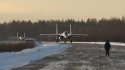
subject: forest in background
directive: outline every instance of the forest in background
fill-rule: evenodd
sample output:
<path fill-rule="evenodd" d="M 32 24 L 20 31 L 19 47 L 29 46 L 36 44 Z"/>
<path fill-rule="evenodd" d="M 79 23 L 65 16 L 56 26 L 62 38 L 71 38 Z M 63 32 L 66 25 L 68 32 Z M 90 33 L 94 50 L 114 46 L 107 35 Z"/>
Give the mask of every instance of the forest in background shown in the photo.
<path fill-rule="evenodd" d="M 38 20 L 37 22 L 33 22 L 30 20 L 26 21 L 22 20 L 23 21 L 18 20 L 14 20 L 10 22 L 6 22 L 0 23 L 0 39 L 1 41 L 9 39 L 7 38 L 10 37 L 16 37 L 16 33 L 18 32 L 21 37 L 25 31 L 26 37 L 31 37 L 35 38 L 39 40 L 47 40 L 54 41 L 57 39 L 54 37 L 46 36 L 42 36 L 41 38 L 40 33 L 47 34 L 52 34 L 50 33 L 55 34 L 56 32 L 56 22 L 58 25 L 58 30 L 60 34 L 62 32 L 68 30 L 69 33 L 69 29 L 70 23 L 72 26 L 72 33 L 79 34 L 88 34 L 88 38 L 87 36 L 83 36 L 80 38 L 73 38 L 74 41 L 103 41 L 107 40 L 119 42 L 125 42 L 125 18 L 119 19 L 121 18 L 115 18 L 105 19 L 103 18 L 97 21 L 97 19 L 95 18 L 88 18 L 87 21 L 82 20 L 78 21 L 77 19 L 77 21 L 73 19 L 61 20 Z"/>

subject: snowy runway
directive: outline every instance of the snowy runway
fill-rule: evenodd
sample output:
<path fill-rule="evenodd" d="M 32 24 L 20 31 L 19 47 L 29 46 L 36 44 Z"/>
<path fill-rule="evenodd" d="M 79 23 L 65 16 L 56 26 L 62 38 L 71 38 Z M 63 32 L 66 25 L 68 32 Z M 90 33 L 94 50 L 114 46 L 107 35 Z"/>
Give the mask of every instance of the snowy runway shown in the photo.
<path fill-rule="evenodd" d="M 46 58 L 36 61 L 34 62 L 36 63 L 32 63 L 23 67 L 17 68 L 13 70 L 19 70 L 24 69 L 28 70 L 32 69 L 41 70 L 125 70 L 125 54 L 124 56 L 125 51 L 125 47 L 124 43 L 117 43 L 113 42 L 111 43 L 112 47 L 111 51 L 111 55 L 110 57 L 106 57 L 105 54 L 104 46 L 104 42 L 88 42 L 80 43 L 76 42 L 70 45 L 73 47 L 68 48 L 63 52 L 59 54 L 45 57 Z M 35 67 L 32 67 L 33 66 Z"/>
<path fill-rule="evenodd" d="M 0 70 L 6 70 L 8 69 L 15 68 L 16 69 L 11 69 L 14 70 L 32 70 L 30 69 L 39 70 L 125 70 L 125 54 L 124 56 L 125 50 L 125 44 L 123 43 L 117 43 L 113 42 L 111 43 L 112 47 L 111 51 L 111 55 L 110 57 L 106 57 L 105 54 L 104 46 L 104 42 L 88 42 L 80 43 L 76 42 L 72 44 L 65 44 L 47 43 L 45 45 L 45 43 L 38 46 L 36 48 L 24 50 L 23 51 L 14 53 L 15 52 L 9 53 L 1 53 L 0 56 L 0 63 L 3 65 L 0 65 Z M 16 68 L 14 67 L 18 67 L 20 68 Z M 28 63 L 30 62 L 32 62 L 29 64 Z M 22 66 L 23 67 L 20 67 L 18 66 Z M 24 66 L 21 65 L 25 65 L 25 66 Z M 27 66 L 26 64 L 28 64 Z M 53 54 L 55 55 L 52 55 Z"/>

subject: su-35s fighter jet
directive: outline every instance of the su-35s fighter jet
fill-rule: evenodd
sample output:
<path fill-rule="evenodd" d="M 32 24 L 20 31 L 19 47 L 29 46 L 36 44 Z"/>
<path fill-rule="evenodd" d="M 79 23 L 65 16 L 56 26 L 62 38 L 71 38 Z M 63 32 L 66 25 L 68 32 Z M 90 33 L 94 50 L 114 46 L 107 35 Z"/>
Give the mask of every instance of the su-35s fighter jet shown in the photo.
<path fill-rule="evenodd" d="M 64 42 L 65 44 L 68 39 L 72 44 L 72 37 L 77 37 L 84 36 L 88 36 L 88 34 L 72 34 L 71 27 L 71 23 L 70 26 L 70 33 L 67 32 L 69 31 L 65 31 L 61 33 L 58 33 L 58 25 L 56 23 L 56 34 L 40 34 L 41 36 L 46 35 L 50 36 L 51 35 L 55 35 L 57 40 L 57 43 L 62 40 L 64 40 Z"/>

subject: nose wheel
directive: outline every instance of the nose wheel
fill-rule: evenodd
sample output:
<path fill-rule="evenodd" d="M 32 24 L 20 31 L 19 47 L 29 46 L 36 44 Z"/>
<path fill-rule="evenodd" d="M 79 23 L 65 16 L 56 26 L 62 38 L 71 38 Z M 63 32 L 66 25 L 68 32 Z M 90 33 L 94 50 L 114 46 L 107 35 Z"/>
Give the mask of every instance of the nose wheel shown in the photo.
<path fill-rule="evenodd" d="M 67 39 L 66 40 L 65 38 L 64 43 L 66 43 Z"/>

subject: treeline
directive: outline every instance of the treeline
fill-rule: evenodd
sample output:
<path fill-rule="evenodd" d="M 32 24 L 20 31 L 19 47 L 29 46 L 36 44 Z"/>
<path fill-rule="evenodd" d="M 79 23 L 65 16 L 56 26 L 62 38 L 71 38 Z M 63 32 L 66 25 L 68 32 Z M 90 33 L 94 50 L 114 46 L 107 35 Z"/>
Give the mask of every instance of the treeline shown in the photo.
<path fill-rule="evenodd" d="M 40 33 L 46 34 L 48 34 L 52 33 L 52 34 L 56 33 L 56 22 L 58 25 L 59 33 L 63 32 L 64 31 L 68 30 L 69 33 L 69 24 L 72 24 L 72 33 L 88 34 L 88 37 L 84 36 L 80 38 L 73 38 L 74 40 L 79 41 L 104 41 L 108 39 L 108 40 L 112 41 L 116 41 L 125 42 L 125 19 L 116 18 L 106 19 L 101 19 L 97 21 L 97 19 L 93 18 L 88 18 L 87 21 L 81 20 L 82 21 L 77 21 L 73 19 L 61 20 L 40 20 L 36 22 L 28 21 L 13 20 L 12 22 L 5 22 L 0 24 L 0 40 L 5 40 L 9 37 L 13 37 L 17 35 L 16 34 L 18 31 L 19 35 L 23 35 L 24 31 L 25 32 L 27 37 L 31 37 L 35 38 L 39 40 L 41 39 L 42 40 L 55 40 L 55 38 L 53 37 L 48 37 L 46 36 L 42 37 L 41 38 Z"/>

